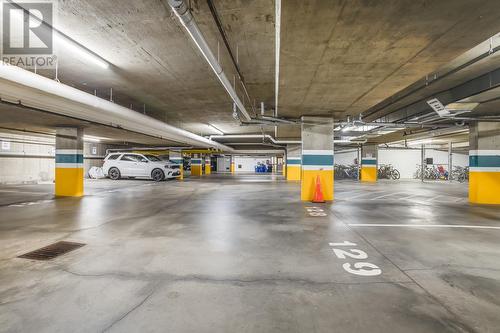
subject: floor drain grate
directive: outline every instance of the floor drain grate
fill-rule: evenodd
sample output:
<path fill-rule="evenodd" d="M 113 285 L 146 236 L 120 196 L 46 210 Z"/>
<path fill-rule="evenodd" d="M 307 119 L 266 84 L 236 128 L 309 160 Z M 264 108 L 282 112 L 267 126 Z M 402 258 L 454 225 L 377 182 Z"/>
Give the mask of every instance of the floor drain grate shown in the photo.
<path fill-rule="evenodd" d="M 36 260 L 50 260 L 54 258 L 74 250 L 81 247 L 86 244 L 72 242 L 60 241 L 50 245 L 36 250 L 19 256 L 19 258 L 31 259 Z"/>

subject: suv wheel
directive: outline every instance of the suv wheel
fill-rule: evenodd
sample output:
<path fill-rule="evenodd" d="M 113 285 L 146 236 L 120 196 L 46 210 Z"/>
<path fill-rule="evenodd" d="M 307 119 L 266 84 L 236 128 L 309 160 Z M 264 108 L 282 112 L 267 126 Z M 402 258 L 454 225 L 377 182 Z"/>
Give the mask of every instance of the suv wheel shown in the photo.
<path fill-rule="evenodd" d="M 115 167 L 111 168 L 110 168 L 108 172 L 109 178 L 113 180 L 117 180 L 120 179 L 120 171 Z"/>
<path fill-rule="evenodd" d="M 154 181 L 158 182 L 162 181 L 165 177 L 165 176 L 162 170 L 158 169 L 154 169 L 152 172 L 151 176 Z"/>

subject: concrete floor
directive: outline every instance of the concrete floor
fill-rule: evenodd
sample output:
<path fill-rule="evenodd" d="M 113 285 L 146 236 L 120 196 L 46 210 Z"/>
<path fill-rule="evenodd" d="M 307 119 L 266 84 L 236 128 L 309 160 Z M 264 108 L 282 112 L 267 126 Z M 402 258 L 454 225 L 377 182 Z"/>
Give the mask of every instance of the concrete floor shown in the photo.
<path fill-rule="evenodd" d="M 88 196 L 81 199 L 51 199 L 50 187 L 1 187 L 0 193 L 0 332 L 396 332 L 500 332 L 500 207 L 475 207 L 467 204 L 467 185 L 443 183 L 422 184 L 417 181 L 382 182 L 373 185 L 350 182 L 336 182 L 336 203 L 319 205 L 327 216 L 310 216 L 307 210 L 312 204 L 299 202 L 299 184 L 284 182 L 280 177 L 261 175 L 230 176 L 213 175 L 198 179 L 166 182 L 94 180 L 86 183 Z M 86 246 L 48 262 L 38 262 L 15 257 L 59 240 L 83 242 Z M 381 270 L 380 275 L 366 276 L 349 273 L 344 266 L 362 262 L 374 264 Z M 330 242 L 354 242 L 352 246 L 329 246 Z M 22 203 L 16 191 L 31 192 Z M 346 254 L 339 249 L 358 249 Z M 493 227 L 492 229 L 451 226 Z"/>

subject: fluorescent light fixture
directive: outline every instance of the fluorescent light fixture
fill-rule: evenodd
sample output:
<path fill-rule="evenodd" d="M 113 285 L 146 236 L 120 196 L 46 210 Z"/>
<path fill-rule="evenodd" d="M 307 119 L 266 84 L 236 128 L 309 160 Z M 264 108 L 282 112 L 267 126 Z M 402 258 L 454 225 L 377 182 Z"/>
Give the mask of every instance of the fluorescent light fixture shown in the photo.
<path fill-rule="evenodd" d="M 104 60 L 88 50 L 82 46 L 71 40 L 67 37 L 58 31 L 54 29 L 54 35 L 56 40 L 60 47 L 70 50 L 81 59 L 85 60 L 99 66 L 104 69 L 109 68 L 109 63 Z"/>
<path fill-rule="evenodd" d="M 343 132 L 352 131 L 366 132 L 376 128 L 380 126 L 374 125 L 353 125 L 351 126 L 346 126 L 340 130 Z"/>
<path fill-rule="evenodd" d="M 83 46 L 74 41 L 64 34 L 46 22 L 36 15 L 36 12 L 30 12 L 21 7 L 15 10 L 11 10 L 11 15 L 12 19 L 22 23 L 24 19 L 23 12 L 26 12 L 29 16 L 30 21 L 40 22 L 50 27 L 54 36 L 56 41 L 64 48 L 69 49 L 79 57 L 95 64 L 105 69 L 109 68 L 109 63 L 97 55 L 93 53 L 87 49 Z"/>
<path fill-rule="evenodd" d="M 346 126 L 342 128 L 341 131 L 344 132 L 351 131 L 355 129 L 357 127 L 355 126 Z"/>
<path fill-rule="evenodd" d="M 94 136 L 84 135 L 83 138 L 84 141 L 87 142 L 101 142 L 102 140 L 106 140 L 107 138 L 98 137 Z"/>
<path fill-rule="evenodd" d="M 432 143 L 434 141 L 431 139 L 422 139 L 424 140 L 419 140 L 408 142 L 407 141 L 407 145 L 411 146 L 415 145 L 428 144 Z"/>

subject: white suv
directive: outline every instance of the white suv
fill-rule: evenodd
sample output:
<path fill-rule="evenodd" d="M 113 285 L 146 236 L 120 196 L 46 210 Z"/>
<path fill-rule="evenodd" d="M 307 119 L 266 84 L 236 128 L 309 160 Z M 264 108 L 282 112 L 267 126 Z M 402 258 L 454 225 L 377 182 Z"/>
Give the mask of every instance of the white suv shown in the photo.
<path fill-rule="evenodd" d="M 104 158 L 103 171 L 104 175 L 114 180 L 124 177 L 137 178 L 148 178 L 157 181 L 161 181 L 168 178 L 174 178 L 180 176 L 180 170 L 178 166 L 161 160 L 157 157 L 153 155 L 147 155 L 132 153 L 111 153 Z"/>

